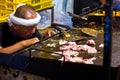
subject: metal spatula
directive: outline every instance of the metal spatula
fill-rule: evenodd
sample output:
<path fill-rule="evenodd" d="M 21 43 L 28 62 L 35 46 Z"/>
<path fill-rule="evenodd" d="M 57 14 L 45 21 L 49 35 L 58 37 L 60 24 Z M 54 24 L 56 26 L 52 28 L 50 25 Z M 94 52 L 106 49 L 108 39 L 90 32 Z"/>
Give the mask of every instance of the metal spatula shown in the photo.
<path fill-rule="evenodd" d="M 63 30 L 60 31 L 65 35 L 66 38 L 72 37 L 71 36 L 67 31 Z"/>
<path fill-rule="evenodd" d="M 70 27 L 66 25 L 56 23 L 52 23 L 52 27 L 53 27 L 63 33 L 67 39 L 68 38 L 72 36 L 66 31 L 58 27 L 62 27 L 70 29 Z"/>

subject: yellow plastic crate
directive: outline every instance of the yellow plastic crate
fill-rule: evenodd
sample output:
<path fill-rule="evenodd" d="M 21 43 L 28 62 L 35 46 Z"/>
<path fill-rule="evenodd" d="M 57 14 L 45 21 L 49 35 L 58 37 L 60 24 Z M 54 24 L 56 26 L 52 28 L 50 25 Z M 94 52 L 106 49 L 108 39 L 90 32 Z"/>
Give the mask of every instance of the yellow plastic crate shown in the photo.
<path fill-rule="evenodd" d="M 17 8 L 17 4 L 6 3 L 4 4 L 0 3 L 0 9 L 8 10 L 12 10 L 12 11 L 16 9 Z"/>
<path fill-rule="evenodd" d="M 42 10 L 48 8 L 49 8 L 53 6 L 52 2 L 45 2 L 47 3 L 43 3 L 36 5 L 32 5 L 36 11 Z"/>
<path fill-rule="evenodd" d="M 37 2 L 35 4 L 32 4 L 30 0 L 26 2 L 22 2 L 26 4 L 28 4 L 34 7 L 38 11 L 38 10 L 42 10 L 42 9 L 48 8 L 54 6 L 52 5 L 52 0 L 45 0 L 45 1 L 44 0 L 41 0 L 41 1 L 44 1 L 44 3 L 38 3 Z M 4 9 L 4 10 L 10 10 L 10 11 L 13 11 L 16 10 L 18 4 L 17 3 L 3 3 L 3 2 L 0 2 L 0 10 L 3 10 Z M 46 2 L 45 2 L 46 1 Z"/>
<path fill-rule="evenodd" d="M 7 17 L 3 17 L 5 18 L 0 18 L 0 23 L 7 22 Z"/>
<path fill-rule="evenodd" d="M 0 18 L 7 17 L 12 13 L 12 11 L 2 10 L 0 10 Z"/>
<path fill-rule="evenodd" d="M 0 0 L 0 2 L 9 3 L 15 3 L 16 4 L 29 1 L 31 0 Z"/>
<path fill-rule="evenodd" d="M 35 5 L 47 2 L 52 2 L 52 0 L 31 0 L 31 4 L 34 5 Z"/>
<path fill-rule="evenodd" d="M 13 11 L 16 10 L 18 4 L 10 3 L 0 3 L 0 10 L 3 9 L 1 10 L 5 9 L 3 10 L 9 10 Z M 24 3 L 28 3 L 30 2 L 26 2 Z"/>
<path fill-rule="evenodd" d="M 0 11 L 0 23 L 8 21 L 7 20 L 7 19 L 12 12 L 13 11 L 1 10 Z"/>

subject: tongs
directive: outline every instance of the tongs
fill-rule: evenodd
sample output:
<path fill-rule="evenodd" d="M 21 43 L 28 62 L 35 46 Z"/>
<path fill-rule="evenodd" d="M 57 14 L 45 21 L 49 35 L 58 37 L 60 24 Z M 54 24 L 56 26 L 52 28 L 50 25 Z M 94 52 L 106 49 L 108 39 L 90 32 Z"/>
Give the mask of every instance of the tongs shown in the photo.
<path fill-rule="evenodd" d="M 97 10 L 105 8 L 104 7 L 104 5 L 100 5 L 100 6 L 94 8 L 81 13 L 82 14 L 76 15 L 78 14 L 74 14 L 70 12 L 68 12 L 69 16 L 76 17 L 74 18 L 82 19 L 83 16 L 88 15 L 88 14 Z M 87 8 L 84 8 L 84 10 L 89 9 L 89 7 L 85 7 Z"/>
<path fill-rule="evenodd" d="M 67 31 L 60 28 L 61 27 L 67 28 L 67 30 L 71 28 L 67 25 L 60 24 L 56 23 L 52 23 L 51 26 L 64 34 L 66 38 L 72 37 L 71 36 Z"/>
<path fill-rule="evenodd" d="M 88 19 L 86 17 L 87 13 L 86 15 L 80 14 L 82 15 L 78 15 L 73 13 L 68 12 L 69 16 L 71 16 L 76 19 L 80 20 L 84 20 L 87 21 Z"/>

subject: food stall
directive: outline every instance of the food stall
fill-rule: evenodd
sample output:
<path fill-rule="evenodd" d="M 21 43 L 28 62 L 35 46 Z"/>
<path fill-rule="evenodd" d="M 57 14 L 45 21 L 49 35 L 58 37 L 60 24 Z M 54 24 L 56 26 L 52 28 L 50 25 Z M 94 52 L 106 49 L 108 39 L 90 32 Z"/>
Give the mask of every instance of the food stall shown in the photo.
<path fill-rule="evenodd" d="M 51 28 L 58 33 L 54 35 L 39 42 L 24 48 L 12 54 L 0 54 L 1 59 L 0 62 L 1 65 L 4 65 L 17 70 L 36 75 L 45 77 L 51 79 L 59 80 L 66 79 L 81 79 L 88 80 L 88 78 L 94 80 L 118 80 L 120 79 L 119 74 L 120 76 L 120 67 L 119 62 L 120 60 L 117 60 L 115 57 L 120 55 L 112 53 L 114 60 L 115 61 L 111 61 L 111 15 L 110 17 L 111 9 L 111 5 L 110 4 L 104 6 L 105 10 L 105 21 L 104 25 L 96 25 L 96 24 L 83 19 L 81 17 L 87 14 L 87 15 L 91 15 L 92 12 L 100 9 L 102 8 L 96 8 L 86 12 L 79 15 L 75 15 L 71 14 L 74 18 L 75 17 L 77 16 L 79 23 L 74 25 L 76 27 L 70 28 L 69 26 L 61 24 L 55 23 L 51 23 Z M 80 22 L 84 21 L 84 24 Z"/>

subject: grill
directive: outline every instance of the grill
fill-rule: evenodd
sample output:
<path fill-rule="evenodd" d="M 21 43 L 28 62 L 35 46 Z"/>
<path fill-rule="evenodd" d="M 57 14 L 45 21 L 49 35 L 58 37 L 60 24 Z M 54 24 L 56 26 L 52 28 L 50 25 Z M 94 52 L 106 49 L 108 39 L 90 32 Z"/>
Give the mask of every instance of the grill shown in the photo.
<path fill-rule="evenodd" d="M 66 38 L 64 34 L 65 33 L 62 33 L 61 29 L 54 27 L 57 32 L 58 32 L 57 34 L 52 36 L 37 43 L 27 47 L 14 53 L 11 55 L 0 54 L 3 58 L 3 61 L 6 61 L 4 64 L 1 60 L 1 64 L 2 64 L 12 67 L 12 68 L 20 70 L 37 75 L 43 76 L 46 77 L 57 80 L 68 79 L 76 80 L 79 78 L 83 79 L 84 80 L 88 80 L 88 78 L 91 78 L 93 80 L 105 80 L 103 79 L 107 76 L 104 74 L 103 61 L 103 49 L 102 49 L 98 47 L 99 45 L 100 44 L 104 42 L 104 27 L 102 26 L 88 26 L 90 25 L 85 26 L 77 25 L 77 27 L 76 28 L 68 29 L 64 30 L 72 36 L 70 38 Z M 85 58 L 89 58 L 94 56 L 98 58 L 94 61 L 94 64 L 88 64 L 65 61 L 65 56 L 61 54 L 55 53 L 57 55 L 51 55 L 52 53 L 56 51 L 60 51 L 59 49 L 60 45 L 58 45 L 60 39 L 66 40 L 69 41 L 74 41 L 78 44 L 85 44 L 87 40 L 92 39 L 94 39 L 96 43 L 96 48 L 98 51 L 98 53 L 94 54 L 89 54 L 80 52 L 79 54 L 81 54 L 78 56 L 81 56 Z M 119 80 L 120 78 L 119 76 L 120 72 L 119 60 L 118 60 L 115 58 L 119 56 L 118 54 L 114 54 L 114 52 L 112 53 L 114 61 L 112 61 L 111 70 L 112 74 L 111 75 L 111 80 Z M 91 33 L 86 33 L 86 31 L 83 31 L 81 30 L 85 28 L 86 28 L 98 31 L 96 36 L 91 35 Z M 46 44 L 50 44 L 53 43 L 57 46 L 53 47 L 50 47 Z M 63 56 L 63 61 L 58 60 L 61 58 L 62 58 Z M 63 25 L 55 24 L 58 26 L 65 26 Z M 64 28 L 68 28 L 66 25 Z"/>
<path fill-rule="evenodd" d="M 103 27 L 97 27 L 97 30 L 96 27 L 91 27 L 91 29 L 94 29 L 98 31 L 97 37 L 89 35 L 82 32 L 81 29 L 85 28 L 84 27 L 80 28 L 76 27 L 78 28 L 75 28 L 67 30 L 67 34 L 68 32 L 72 37 L 68 39 L 68 38 L 65 37 L 63 33 L 60 32 L 53 36 L 37 43 L 23 49 L 11 55 L 0 54 L 0 56 L 2 56 L 3 61 L 0 62 L 2 62 L 6 61 L 5 63 L 1 63 L 3 64 L 12 67 L 12 68 L 20 70 L 37 75 L 43 76 L 46 77 L 53 79 L 57 79 L 58 80 L 58 78 L 63 79 L 63 77 L 66 78 L 72 78 L 76 79 L 79 78 L 80 75 L 82 79 L 86 79 L 87 80 L 86 76 L 93 79 L 93 80 L 103 80 L 104 78 L 104 70 L 102 66 L 103 62 L 103 49 L 99 48 L 98 45 L 104 41 L 103 34 L 104 34 L 103 31 L 104 30 Z M 68 41 L 75 41 L 77 40 L 76 44 L 85 44 L 88 39 L 94 39 L 96 43 L 96 47 L 98 51 L 98 53 L 93 55 L 85 53 L 81 53 L 80 57 L 81 56 L 85 58 L 89 58 L 95 56 L 98 58 L 94 61 L 94 64 L 88 64 L 71 62 L 67 62 L 63 60 L 64 61 L 60 61 L 58 60 L 62 57 L 64 57 L 64 55 L 55 53 L 58 56 L 50 55 L 55 51 L 59 51 L 59 47 L 58 42 L 60 39 L 64 39 Z M 113 76 L 112 74 L 112 76 L 113 80 L 117 80 L 118 76 L 115 76 L 119 74 L 119 62 L 115 63 L 114 62 L 116 61 L 114 61 L 112 66 L 111 67 Z M 56 47 L 48 47 L 47 44 L 50 44 L 53 43 L 57 44 Z M 99 79 L 98 78 L 99 76 Z"/>

